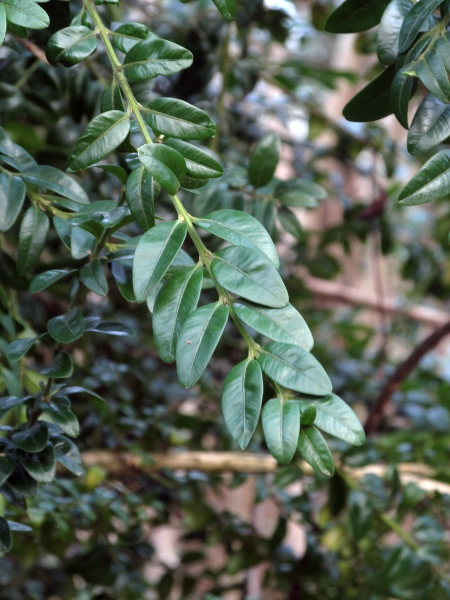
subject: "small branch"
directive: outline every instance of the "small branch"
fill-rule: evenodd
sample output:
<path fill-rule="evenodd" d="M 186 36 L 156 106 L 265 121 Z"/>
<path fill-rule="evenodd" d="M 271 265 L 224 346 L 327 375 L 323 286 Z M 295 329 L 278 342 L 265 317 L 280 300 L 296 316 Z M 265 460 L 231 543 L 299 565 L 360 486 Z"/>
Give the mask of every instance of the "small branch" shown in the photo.
<path fill-rule="evenodd" d="M 244 452 L 215 452 L 189 451 L 174 453 L 151 453 L 139 455 L 128 453 L 114 452 L 107 450 L 83 452 L 82 457 L 85 467 L 98 466 L 104 468 L 107 473 L 114 477 L 121 477 L 133 470 L 151 474 L 163 469 L 182 470 L 194 470 L 211 473 L 232 472 L 263 474 L 276 473 L 279 467 L 275 459 L 268 454 L 260 454 Z M 426 465 L 411 463 L 398 464 L 399 476 L 403 484 L 411 482 L 430 493 L 435 492 L 450 494 L 450 485 L 433 479 L 433 470 Z M 360 468 L 343 468 L 344 472 L 351 478 L 360 479 L 368 473 L 373 473 L 381 477 L 386 473 L 387 467 L 381 464 L 374 464 Z M 298 463 L 305 475 L 311 476 L 314 472 L 310 466 L 302 460 Z"/>
<path fill-rule="evenodd" d="M 376 431 L 380 424 L 384 413 L 393 395 L 410 374 L 418 365 L 422 358 L 436 347 L 440 341 L 450 333 L 450 321 L 437 329 L 420 343 L 411 353 L 396 369 L 381 390 L 371 410 L 365 426 L 366 435 L 370 435 Z"/>
<path fill-rule="evenodd" d="M 22 39 L 15 35 L 13 35 L 14 40 L 21 45 L 43 63 L 47 65 L 49 64 L 44 51 L 31 41 L 26 39 Z"/>

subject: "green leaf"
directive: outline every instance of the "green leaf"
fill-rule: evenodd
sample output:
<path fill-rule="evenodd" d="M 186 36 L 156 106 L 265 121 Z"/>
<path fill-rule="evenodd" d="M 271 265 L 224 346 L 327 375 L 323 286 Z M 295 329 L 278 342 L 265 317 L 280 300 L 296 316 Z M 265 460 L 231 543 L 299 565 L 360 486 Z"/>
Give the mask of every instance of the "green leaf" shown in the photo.
<path fill-rule="evenodd" d="M 296 240 L 300 241 L 304 240 L 304 232 L 302 227 L 297 217 L 292 210 L 283 206 L 278 209 L 277 214 L 279 221 L 281 225 L 287 233 L 289 233 L 296 238 Z"/>
<path fill-rule="evenodd" d="M 409 102 L 413 94 L 417 84 L 417 79 L 411 76 L 403 74 L 403 70 L 408 72 L 408 66 L 397 72 L 392 83 L 390 94 L 390 101 L 392 109 L 398 121 L 405 129 L 409 129 L 408 116 L 408 112 Z"/>
<path fill-rule="evenodd" d="M 0 173 L 0 233 L 8 230 L 13 226 L 19 215 L 22 208 L 26 192 L 26 185 L 17 177 L 12 177 L 5 173 Z"/>
<path fill-rule="evenodd" d="M 16 493 L 26 497 L 32 497 L 36 495 L 37 489 L 37 485 L 36 481 L 32 478 L 27 473 L 22 466 L 19 466 L 10 477 L 8 480 L 8 484 Z"/>
<path fill-rule="evenodd" d="M 442 150 L 435 155 L 429 160 L 425 164 L 413 177 L 401 192 L 399 198 L 401 204 L 410 206 L 429 202 L 445 196 L 450 193 L 450 150 Z"/>
<path fill-rule="evenodd" d="M 178 220 L 177 221 L 160 223 L 148 231 L 143 234 L 135 250 L 133 261 L 133 286 L 135 295 L 138 302 L 144 302 L 155 287 L 162 278 L 178 252 L 182 245 L 186 236 L 187 231 L 186 224 Z"/>
<path fill-rule="evenodd" d="M 317 411 L 316 407 L 314 403 L 310 402 L 300 401 L 299 406 L 301 418 L 301 422 L 302 426 L 307 425 L 311 425 L 315 422 L 317 415 Z"/>
<path fill-rule="evenodd" d="M 16 447 L 27 452 L 41 452 L 45 447 L 49 439 L 49 435 L 47 423 L 43 421 L 38 421 L 35 425 L 14 434 L 11 439 Z"/>
<path fill-rule="evenodd" d="M 257 188 L 262 187 L 269 183 L 273 178 L 280 158 L 281 146 L 281 142 L 279 136 L 270 132 L 262 138 L 256 145 L 251 154 L 248 169 L 248 176 L 252 185 Z"/>
<path fill-rule="evenodd" d="M 7 521 L 11 531 L 29 532 L 32 531 L 32 528 L 23 524 L 8 520 L 9 521 Z"/>
<path fill-rule="evenodd" d="M 447 72 L 443 63 L 439 55 L 432 51 L 424 53 L 414 65 L 414 70 L 419 78 L 427 89 L 439 99 L 443 102 L 447 103 L 450 102 L 450 84 Z"/>
<path fill-rule="evenodd" d="M 307 207 L 314 208 L 318 206 L 318 201 L 327 198 L 327 191 L 321 186 L 311 181 L 305 179 L 297 178 L 279 183 L 275 189 L 274 194 L 275 198 L 284 206 L 303 207 Z"/>
<path fill-rule="evenodd" d="M 277 309 L 269 309 L 258 306 L 249 305 L 244 303 L 237 302 L 232 305 L 235 312 L 242 321 L 253 329 L 277 342 L 282 342 L 297 345 L 309 351 L 314 344 L 312 335 L 305 321 L 298 311 L 290 304 L 283 308 Z"/>
<path fill-rule="evenodd" d="M 349 121 L 362 122 L 374 121 L 385 117 L 392 114 L 393 110 L 390 100 L 390 90 L 395 74 L 395 67 L 388 67 L 365 87 L 351 100 L 346 105 L 343 110 L 344 117 Z"/>
<path fill-rule="evenodd" d="M 250 442 L 257 425 L 261 411 L 264 387 L 262 373 L 260 366 L 254 359 L 250 358 L 235 366 L 225 379 L 222 391 L 222 410 L 228 430 L 239 447 L 244 450 Z"/>
<path fill-rule="evenodd" d="M 73 366 L 72 361 L 70 355 L 65 352 L 59 352 L 49 366 L 38 371 L 42 375 L 49 377 L 58 378 L 66 378 L 71 376 L 73 372 Z"/>
<path fill-rule="evenodd" d="M 119 84 L 114 77 L 110 87 L 109 85 L 103 94 L 100 109 L 101 113 L 107 112 L 113 110 L 125 111 L 125 108 Z"/>
<path fill-rule="evenodd" d="M 153 34 L 150 34 L 148 28 L 144 25 L 140 23 L 127 23 L 120 26 L 112 32 L 112 43 L 116 48 L 125 54 L 133 47 L 140 42 L 151 36 L 153 39 Z"/>
<path fill-rule="evenodd" d="M 45 448 L 42 452 L 32 454 L 19 450 L 16 453 L 17 458 L 28 473 L 35 481 L 42 483 L 49 483 L 53 481 L 56 469 L 56 462 L 54 449 L 52 444 L 48 442 Z"/>
<path fill-rule="evenodd" d="M 17 271 L 19 275 L 24 275 L 36 264 L 44 247 L 49 226 L 49 221 L 47 215 L 39 208 L 33 205 L 26 212 L 20 227 L 18 251 L 17 254 Z"/>
<path fill-rule="evenodd" d="M 28 400 L 31 397 L 24 397 L 8 396 L 0 398 L 0 418 L 2 418 L 8 411 L 17 406 L 18 406 Z"/>
<path fill-rule="evenodd" d="M 169 363 L 173 362 L 176 357 L 176 347 L 181 327 L 191 313 L 196 309 L 201 292 L 203 277 L 203 268 L 198 265 L 193 268 L 176 274 L 165 283 L 157 295 L 153 312 L 153 332 L 157 350 L 163 361 Z"/>
<path fill-rule="evenodd" d="M 106 296 L 108 292 L 108 285 L 101 261 L 99 259 L 95 259 L 83 266 L 80 270 L 80 279 L 87 288 L 99 296 Z"/>
<path fill-rule="evenodd" d="M 85 319 L 85 332 L 92 332 L 118 336 L 133 336 L 135 331 L 126 325 L 119 322 L 111 321 L 103 321 L 97 317 L 90 317 Z"/>
<path fill-rule="evenodd" d="M 98 168 L 111 174 L 115 176 L 122 184 L 126 183 L 128 175 L 127 171 L 120 166 L 107 164 L 97 163 L 99 164 L 95 164 L 90 168 Z"/>
<path fill-rule="evenodd" d="M 3 3 L 1 4 L 0 5 L 0 47 L 3 43 L 5 38 L 7 27 L 6 11 Z"/>
<path fill-rule="evenodd" d="M 21 495 L 16 493 L 8 483 L 5 483 L 0 489 L 0 494 L 11 504 L 16 508 L 23 511 L 27 509 L 25 498 Z"/>
<path fill-rule="evenodd" d="M 306 462 L 312 466 L 314 470 L 326 476 L 331 477 L 334 473 L 334 464 L 332 456 L 326 442 L 320 432 L 313 426 L 306 426 L 301 428 L 298 444 L 298 450 Z"/>
<path fill-rule="evenodd" d="M 79 386 L 72 386 L 68 387 L 64 387 L 63 390 L 65 395 L 69 396 L 73 394 L 85 393 L 103 402 L 105 402 L 104 398 L 92 390 Z"/>
<path fill-rule="evenodd" d="M 379 23 L 387 6 L 391 0 L 346 0 L 329 16 L 325 24 L 325 30 L 331 33 L 354 33 L 364 31 L 373 27 Z"/>
<path fill-rule="evenodd" d="M 31 338 L 18 339 L 10 343 L 7 349 L 7 355 L 9 360 L 16 361 L 23 357 L 38 340 L 40 336 Z"/>
<path fill-rule="evenodd" d="M 61 435 L 52 435 L 52 441 L 56 454 L 56 458 L 64 467 L 77 476 L 82 476 L 85 472 L 82 462 L 81 456 L 79 451 L 75 444 L 72 441 Z"/>
<path fill-rule="evenodd" d="M 11 534 L 8 523 L 4 517 L 0 517 L 0 552 L 4 553 L 9 552 L 12 546 L 12 539 Z"/>
<path fill-rule="evenodd" d="M 160 185 L 171 195 L 175 195 L 180 187 L 180 182 L 184 177 L 186 170 L 186 164 L 184 158 L 175 150 L 165 145 L 157 144 L 146 144 L 138 148 L 138 153 L 139 159 L 143 165 Z"/>
<path fill-rule="evenodd" d="M 327 396 L 331 393 L 332 387 L 328 376 L 323 368 L 317 360 L 308 352 L 301 347 L 286 343 L 272 342 L 261 349 L 261 353 L 258 359 L 264 373 L 281 385 L 289 389 L 314 396 Z"/>
<path fill-rule="evenodd" d="M 32 293 L 36 293 L 45 289 L 61 279 L 76 272 L 76 269 L 56 269 L 54 270 L 46 271 L 34 277 L 30 285 L 29 291 Z"/>
<path fill-rule="evenodd" d="M 126 76 L 130 80 L 145 80 L 153 78 L 159 75 L 169 75 L 178 72 L 191 66 L 193 59 L 192 53 L 186 49 L 174 43 L 158 38 L 151 37 L 138 43 L 131 48 L 126 55 L 123 65 L 123 70 Z"/>
<path fill-rule="evenodd" d="M 264 406 L 262 413 L 262 422 L 265 439 L 269 450 L 273 457 L 281 464 L 288 464 L 292 459 L 296 451 L 299 438 L 300 428 L 300 412 L 298 403 L 291 401 L 284 401 L 279 398 L 275 398 L 268 401 Z"/>
<path fill-rule="evenodd" d="M 413 43 L 420 31 L 423 31 L 423 27 L 429 17 L 439 4 L 441 4 L 443 0 L 427 0 L 418 2 L 414 5 L 412 7 L 405 18 L 402 25 L 399 38 L 399 49 L 403 54 Z"/>
<path fill-rule="evenodd" d="M 322 400 L 316 400 L 314 403 L 317 411 L 317 415 L 315 421 L 315 425 L 323 431 L 356 446 L 362 445 L 365 441 L 365 434 L 360 422 L 353 411 L 344 401 L 335 394 L 331 394 L 330 396 Z"/>
<path fill-rule="evenodd" d="M 60 398 L 53 396 L 50 402 L 46 402 L 42 404 L 42 409 L 61 430 L 63 433 L 72 437 L 77 437 L 80 431 L 78 419 L 73 413 L 67 405 L 67 399 L 63 398 L 66 402 L 62 402 Z"/>
<path fill-rule="evenodd" d="M 99 115 L 92 120 L 87 126 L 84 133 L 78 140 L 72 154 L 69 158 L 69 162 L 70 168 L 74 171 L 82 170 L 94 164 L 99 160 L 105 157 L 115 150 L 126 138 L 130 129 L 130 120 L 127 112 L 113 110 Z"/>
<path fill-rule="evenodd" d="M 47 28 L 50 22 L 47 13 L 37 4 L 31 0 L 3 0 L 3 5 L 5 9 L 7 20 L 13 24 L 32 29 L 43 29 Z"/>
<path fill-rule="evenodd" d="M 227 209 L 223 209 L 208 214 L 201 218 L 195 220 L 195 224 L 208 232 L 221 238 L 237 246 L 244 246 L 253 249 L 258 249 L 266 255 L 277 269 L 279 268 L 279 259 L 277 251 L 271 237 L 264 227 L 252 216 L 241 211 Z"/>
<path fill-rule="evenodd" d="M 165 135 L 171 136 L 185 140 L 202 140 L 210 137 L 214 135 L 216 131 L 215 124 L 205 112 L 182 100 L 171 98 L 157 98 L 141 111 L 145 120 L 153 130 Z"/>
<path fill-rule="evenodd" d="M 414 117 L 408 136 L 407 148 L 410 153 L 415 156 L 430 150 L 445 140 L 450 136 L 450 106 L 442 102 L 432 95 L 427 95 L 420 105 Z"/>
<path fill-rule="evenodd" d="M 288 294 L 282 279 L 271 262 L 258 250 L 242 246 L 230 246 L 219 251 L 214 255 L 211 265 L 211 269 L 215 278 L 225 289 L 246 299 L 259 304 L 273 308 L 281 308 L 287 305 L 289 301 Z"/>
<path fill-rule="evenodd" d="M 228 306 L 220 302 L 203 306 L 195 310 L 186 320 L 183 325 L 178 338 L 176 353 L 177 372 L 180 383 L 187 388 L 192 387 L 200 378 L 207 366 L 220 339 L 228 319 L 229 313 Z"/>
<path fill-rule="evenodd" d="M 81 25 L 79 26 L 73 26 L 62 29 L 53 34 L 47 43 L 46 54 L 48 60 L 51 65 L 56 66 L 60 63 L 66 67 L 71 67 L 77 64 L 92 54 L 97 48 L 98 42 L 96 37 L 97 33 L 89 28 Z"/>
<path fill-rule="evenodd" d="M 69 227 L 70 237 L 70 248 L 71 254 L 74 259 L 80 259 L 84 258 L 92 253 L 97 243 L 97 239 L 96 236 L 80 227 Z"/>
<path fill-rule="evenodd" d="M 126 184 L 126 198 L 129 209 L 136 221 L 145 232 L 155 226 L 154 192 L 154 180 L 150 173 L 142 165 L 129 174 Z"/>
<path fill-rule="evenodd" d="M 228 21 L 232 21 L 236 16 L 236 0 L 213 0 L 214 3 L 223 17 Z"/>
<path fill-rule="evenodd" d="M 30 183 L 44 190 L 49 190 L 55 192 L 63 197 L 73 201 L 75 204 L 74 208 L 78 211 L 79 205 L 89 205 L 89 197 L 81 186 L 67 174 L 54 167 L 37 165 L 21 174 L 21 178 L 28 183 Z M 73 208 L 70 204 L 68 207 Z"/>
<path fill-rule="evenodd" d="M 53 339 L 62 344 L 66 344 L 71 343 L 78 339 L 83 335 L 84 329 L 84 322 L 82 313 L 79 307 L 74 307 L 66 314 L 50 319 L 47 324 L 47 330 Z"/>
<path fill-rule="evenodd" d="M 377 41 L 377 55 L 380 62 L 386 65 L 394 64 L 397 59 L 399 52 L 399 37 L 401 28 L 404 20 L 409 11 L 412 7 L 411 0 L 392 0 L 386 9 L 381 19 L 380 26 L 378 30 Z"/>
<path fill-rule="evenodd" d="M 438 55 L 442 61 L 447 71 L 450 72 L 450 32 L 446 32 L 437 38 L 433 49 Z"/>
<path fill-rule="evenodd" d="M 164 139 L 164 144 L 173 148 L 181 154 L 185 160 L 186 164 L 186 174 L 192 178 L 205 179 L 221 177 L 223 174 L 223 168 L 218 162 L 203 150 L 193 145 L 177 139 L 172 138 Z"/>
<path fill-rule="evenodd" d="M 0 458 L 0 486 L 2 486 L 7 480 L 11 474 L 15 469 L 17 465 L 17 461 L 11 456 L 6 455 L 2 455 Z"/>
<path fill-rule="evenodd" d="M 10 138 L 6 134 L 0 126 L 0 153 L 6 156 L 1 158 L 3 161 L 7 157 L 13 160 L 14 168 L 20 171 L 28 169 L 36 165 L 36 161 L 20 146 L 12 142 Z"/>

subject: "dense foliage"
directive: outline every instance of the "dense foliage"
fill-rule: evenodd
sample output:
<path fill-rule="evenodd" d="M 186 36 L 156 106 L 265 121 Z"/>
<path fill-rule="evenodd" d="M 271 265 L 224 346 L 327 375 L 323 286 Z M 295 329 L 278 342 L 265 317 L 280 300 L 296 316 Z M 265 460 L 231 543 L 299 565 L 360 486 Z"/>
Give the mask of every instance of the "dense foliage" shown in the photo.
<path fill-rule="evenodd" d="M 446 246 L 450 214 L 442 203 L 433 217 L 427 212 L 429 239 L 421 246 L 406 208 L 396 208 L 397 174 L 407 161 L 381 126 L 355 130 L 330 120 L 317 100 L 342 80 L 355 82 L 354 74 L 303 59 L 333 41 L 324 33 L 364 32 L 355 45 L 387 67 L 343 109 L 348 121 L 373 121 L 393 113 L 405 127 L 412 93 L 424 96 L 408 131 L 408 152 L 425 157 L 449 137 L 448 2 L 347 0 L 332 13 L 329 3 L 315 2 L 298 12 L 293 3 L 215 1 L 127 3 L 10 0 L 0 3 L 2 128 L 0 140 L 0 353 L 1 418 L 0 491 L 5 501 L 0 519 L 0 550 L 9 551 L 15 531 L 13 552 L 0 559 L 1 598 L 226 598 L 227 592 L 249 595 L 248 569 L 267 564 L 263 586 L 268 598 L 450 598 L 446 530 L 449 496 L 426 492 L 418 481 L 403 482 L 397 463 L 428 463 L 445 482 L 446 435 L 450 421 L 447 382 L 432 365 L 405 383 L 385 432 L 368 442 L 350 403 L 364 419 L 381 385 L 387 353 L 387 318 L 382 314 L 380 345 L 375 324 L 357 320 L 352 309 L 329 310 L 313 303 L 301 279 L 308 273 L 328 280 L 338 275 L 355 245 L 373 244 L 377 252 L 390 255 L 416 300 L 426 295 L 444 299 L 449 285 Z M 282 466 L 274 475 L 223 475 L 153 469 L 152 454 L 178 451 L 236 449 L 269 450 Z M 253 481 L 255 505 L 271 502 L 278 507 L 277 521 L 269 534 L 241 516 L 215 508 L 210 495 Z M 449 193 L 448 151 L 439 149 L 399 193 L 402 206 L 440 199 Z M 339 198 L 345 208 L 342 222 L 316 230 L 302 227 L 300 214 L 316 209 L 330 197 Z M 165 525 L 181 530 L 177 563 L 162 562 L 149 533 Z M 413 348 L 418 328 L 402 318 L 389 331 L 398 346 Z M 370 207 L 348 194 L 345 179 L 356 176 L 371 182 Z M 284 544 L 290 522 L 303 523 L 307 547 L 299 554 Z M 111 465 L 83 467 L 81 452 L 107 448 Z M 277 177 L 283 148 L 290 148 L 293 177 Z M 140 471 L 119 460 L 127 451 L 142 459 Z M 352 470 L 375 463 L 388 465 L 376 474 Z M 299 137 L 292 134 L 300 112 L 308 131 Z M 224 558 L 212 567 L 211 553 L 220 546 Z M 334 140 L 324 145 L 320 136 L 329 132 Z M 280 260 L 274 242 L 285 248 Z"/>

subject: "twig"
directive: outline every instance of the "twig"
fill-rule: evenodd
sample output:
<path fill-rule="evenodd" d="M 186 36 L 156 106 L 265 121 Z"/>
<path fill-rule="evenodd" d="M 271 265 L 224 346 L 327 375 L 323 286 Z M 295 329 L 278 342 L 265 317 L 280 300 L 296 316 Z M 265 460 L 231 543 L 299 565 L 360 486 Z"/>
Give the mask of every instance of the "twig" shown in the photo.
<path fill-rule="evenodd" d="M 22 39 L 15 35 L 12 35 L 16 42 L 17 42 L 30 52 L 43 63 L 47 65 L 49 64 L 44 51 L 31 41 L 26 39 Z"/>
<path fill-rule="evenodd" d="M 420 343 L 402 363 L 398 366 L 382 388 L 371 410 L 365 426 L 366 435 L 371 435 L 376 431 L 380 424 L 384 413 L 394 393 L 416 367 L 424 356 L 436 347 L 441 340 L 450 333 L 450 321 L 437 329 Z"/>

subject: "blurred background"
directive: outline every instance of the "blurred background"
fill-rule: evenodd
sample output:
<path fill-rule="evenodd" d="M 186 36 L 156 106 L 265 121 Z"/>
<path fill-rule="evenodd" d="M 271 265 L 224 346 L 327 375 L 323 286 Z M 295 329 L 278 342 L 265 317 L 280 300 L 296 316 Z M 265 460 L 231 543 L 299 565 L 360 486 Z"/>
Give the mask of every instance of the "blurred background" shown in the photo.
<path fill-rule="evenodd" d="M 201 107 L 217 122 L 219 132 L 208 145 L 225 166 L 225 177 L 182 197 L 193 215 L 233 206 L 250 212 L 264 224 L 277 242 L 292 304 L 301 312 L 316 338 L 314 352 L 329 374 L 336 392 L 350 404 L 368 431 L 367 443 L 358 449 L 330 438 L 338 469 L 332 479 L 313 474 L 300 459 L 281 469 L 268 460 L 260 429 L 247 449 L 254 454 L 251 474 L 222 422 L 219 391 L 226 375 L 245 350 L 231 324 L 201 382 L 189 391 L 177 385 L 175 366 L 161 363 L 154 346 L 148 307 L 126 301 L 127 291 L 111 285 L 108 299 L 89 294 L 87 310 L 93 315 L 117 319 L 136 330 L 135 338 L 94 338 L 72 352 L 77 368 L 72 384 L 95 390 L 105 401 L 77 393 L 73 406 L 82 426 L 77 443 L 85 458 L 86 475 L 74 479 L 66 470 L 57 483 L 44 486 L 28 504 L 28 514 L 8 512 L 34 527 L 31 533 L 15 533 L 13 552 L 0 558 L 0 600 L 278 600 L 371 599 L 438 600 L 450 598 L 449 538 L 450 506 L 449 430 L 450 426 L 449 250 L 450 210 L 447 199 L 420 207 L 401 207 L 396 200 L 400 189 L 421 164 L 406 152 L 406 133 L 392 116 L 374 124 L 348 123 L 342 116 L 343 105 L 377 73 L 376 30 L 341 37 L 323 32 L 324 21 L 334 6 L 330 0 L 238 0 L 237 21 L 227 25 L 210 0 L 126 0 L 102 7 L 105 20 L 115 25 L 131 19 L 149 25 L 150 30 L 191 50 L 195 64 L 183 73 L 132 86 L 142 104 L 160 95 L 180 98 Z M 5 131 L 42 163 L 65 169 L 74 142 L 99 109 L 100 96 L 111 75 L 102 50 L 74 68 L 49 67 L 35 49 L 44 48 L 49 32 L 33 32 L 32 46 L 11 35 L 0 50 L 0 120 Z M 288 187 L 283 198 L 275 198 L 271 186 L 255 191 L 246 186 L 245 172 L 252 147 L 266 132 L 275 132 L 282 139 L 282 158 L 276 174 L 281 181 L 302 177 L 325 187 L 328 198 L 319 201 Z M 34 330 L 61 311 L 57 294 L 19 292 L 19 312 Z M 83 186 L 96 198 L 112 198 L 120 184 L 109 172 L 98 169 L 83 172 Z M 209 472 L 207 459 L 222 451 L 237 452 L 227 469 Z M 56 235 L 47 250 L 47 265 L 68 264 Z M 185 469 L 175 456 L 201 450 L 206 466 Z M 0 353 L 0 387 L 8 390 L 9 366 Z M 167 468 L 154 468 L 153 453 L 176 458 Z M 158 213 L 171 215 L 170 201 L 161 195 Z M 3 254 L 0 281 L 13 278 Z M 0 309 L 0 335 L 8 340 L 6 319 Z M 53 1 L 76 14 L 80 4 Z"/>

